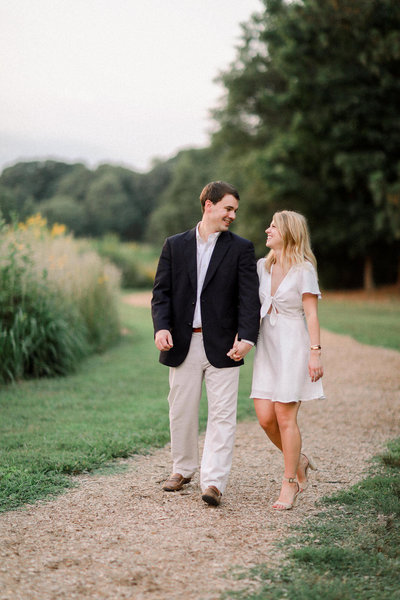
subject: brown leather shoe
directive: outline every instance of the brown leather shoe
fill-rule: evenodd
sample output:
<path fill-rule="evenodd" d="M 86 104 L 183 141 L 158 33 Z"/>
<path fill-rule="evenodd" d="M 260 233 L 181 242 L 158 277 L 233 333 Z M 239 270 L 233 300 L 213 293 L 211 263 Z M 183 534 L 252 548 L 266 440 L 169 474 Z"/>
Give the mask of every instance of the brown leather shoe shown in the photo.
<path fill-rule="evenodd" d="M 162 489 L 165 491 L 179 491 L 183 486 L 191 481 L 191 478 L 184 478 L 181 474 L 177 473 L 171 475 L 168 480 L 166 480 L 164 484 Z"/>
<path fill-rule="evenodd" d="M 204 492 L 202 496 L 202 500 L 206 502 L 208 504 L 213 506 L 217 506 L 220 504 L 222 495 L 220 491 L 214 486 L 209 486 Z"/>

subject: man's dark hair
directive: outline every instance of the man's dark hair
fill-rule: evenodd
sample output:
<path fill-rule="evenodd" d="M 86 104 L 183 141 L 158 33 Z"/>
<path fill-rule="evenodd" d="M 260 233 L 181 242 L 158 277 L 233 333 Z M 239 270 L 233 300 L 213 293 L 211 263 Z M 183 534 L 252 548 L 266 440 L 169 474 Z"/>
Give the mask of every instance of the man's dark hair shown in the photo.
<path fill-rule="evenodd" d="M 200 195 L 200 202 L 204 213 L 204 209 L 205 203 L 208 199 L 214 204 L 218 203 L 224 196 L 229 194 L 233 196 L 239 201 L 240 199 L 238 191 L 231 185 L 223 181 L 209 182 L 203 189 Z"/>

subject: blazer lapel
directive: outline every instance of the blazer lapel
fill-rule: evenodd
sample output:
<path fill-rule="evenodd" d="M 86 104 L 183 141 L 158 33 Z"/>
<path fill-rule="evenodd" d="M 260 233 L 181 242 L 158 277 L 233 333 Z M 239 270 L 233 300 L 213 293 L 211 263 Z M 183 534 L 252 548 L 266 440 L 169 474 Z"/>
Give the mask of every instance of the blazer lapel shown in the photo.
<path fill-rule="evenodd" d="M 222 232 L 218 238 L 213 252 L 210 261 L 209 265 L 204 282 L 203 287 L 203 291 L 214 275 L 219 265 L 226 253 L 229 247 L 230 236 L 229 232 Z"/>
<path fill-rule="evenodd" d="M 196 231 L 196 227 L 188 232 L 185 238 L 185 254 L 184 258 L 186 262 L 189 276 L 194 290 L 196 293 L 197 289 L 197 264 Z"/>

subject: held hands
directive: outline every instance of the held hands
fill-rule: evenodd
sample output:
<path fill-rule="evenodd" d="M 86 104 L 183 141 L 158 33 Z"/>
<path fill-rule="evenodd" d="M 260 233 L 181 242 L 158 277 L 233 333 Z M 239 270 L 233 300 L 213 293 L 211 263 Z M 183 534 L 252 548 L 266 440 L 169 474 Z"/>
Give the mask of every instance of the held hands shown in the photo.
<path fill-rule="evenodd" d="M 173 346 L 173 342 L 171 333 L 167 330 L 158 330 L 155 336 L 155 344 L 159 351 L 166 351 L 170 350 Z"/>
<path fill-rule="evenodd" d="M 236 335 L 234 343 L 232 347 L 227 354 L 230 358 L 236 362 L 240 361 L 251 350 L 252 346 L 246 342 L 242 341 L 239 342 Z M 170 350 L 173 346 L 173 342 L 171 333 L 167 330 L 158 330 L 155 336 L 155 344 L 159 351 L 166 351 Z"/>
<path fill-rule="evenodd" d="M 323 368 L 320 353 L 313 350 L 311 350 L 310 355 L 308 367 L 310 377 L 312 382 L 318 381 L 323 375 Z"/>
<path fill-rule="evenodd" d="M 238 342 L 238 337 L 236 334 L 233 346 L 226 355 L 236 362 L 242 360 L 247 353 L 251 350 L 252 346 L 246 342 L 242 341 Z"/>

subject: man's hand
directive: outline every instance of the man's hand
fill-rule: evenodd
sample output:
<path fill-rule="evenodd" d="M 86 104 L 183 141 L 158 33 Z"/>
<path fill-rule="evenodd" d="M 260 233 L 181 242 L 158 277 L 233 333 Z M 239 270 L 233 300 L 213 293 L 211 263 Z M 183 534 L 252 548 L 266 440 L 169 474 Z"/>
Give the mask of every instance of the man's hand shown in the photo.
<path fill-rule="evenodd" d="M 227 354 L 231 359 L 237 362 L 243 359 L 253 346 L 246 342 L 242 341 L 238 341 L 236 336 L 234 344 L 231 350 Z"/>
<path fill-rule="evenodd" d="M 171 333 L 167 330 L 160 330 L 156 332 L 155 339 L 155 344 L 159 351 L 167 351 L 173 347 L 173 342 Z"/>

